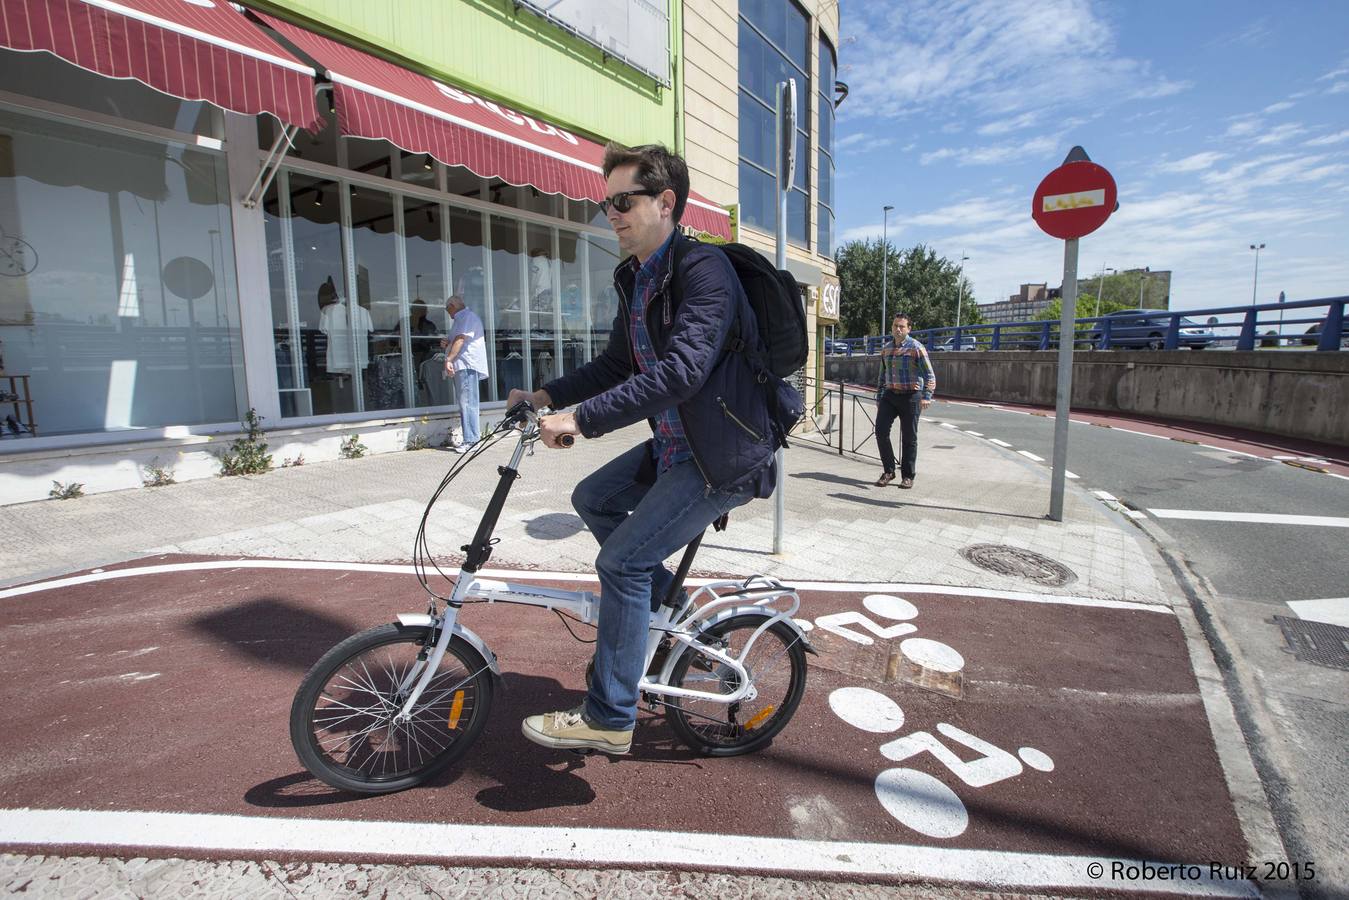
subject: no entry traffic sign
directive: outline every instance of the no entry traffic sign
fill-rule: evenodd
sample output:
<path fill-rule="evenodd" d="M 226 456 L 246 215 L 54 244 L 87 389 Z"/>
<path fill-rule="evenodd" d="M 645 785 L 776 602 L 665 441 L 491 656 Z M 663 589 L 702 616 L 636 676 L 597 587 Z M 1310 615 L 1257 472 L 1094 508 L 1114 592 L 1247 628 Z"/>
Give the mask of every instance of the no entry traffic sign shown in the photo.
<path fill-rule="evenodd" d="M 1041 229 L 1051 236 L 1065 240 L 1083 237 L 1099 228 L 1116 208 L 1117 194 L 1114 179 L 1106 169 L 1086 160 L 1067 162 L 1047 175 L 1036 189 L 1032 204 L 1032 216 Z"/>

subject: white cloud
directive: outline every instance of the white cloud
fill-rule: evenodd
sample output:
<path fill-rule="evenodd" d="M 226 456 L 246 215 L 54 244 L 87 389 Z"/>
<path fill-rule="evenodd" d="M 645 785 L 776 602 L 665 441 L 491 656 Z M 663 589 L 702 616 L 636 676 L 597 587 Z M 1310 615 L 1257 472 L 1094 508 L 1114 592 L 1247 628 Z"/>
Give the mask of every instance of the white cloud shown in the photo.
<path fill-rule="evenodd" d="M 1219 160 L 1224 158 L 1226 154 L 1211 151 L 1197 153 L 1187 157 L 1171 162 L 1162 163 L 1157 166 L 1158 171 L 1174 173 L 1184 173 L 1201 171 L 1210 168 Z"/>
<path fill-rule="evenodd" d="M 978 134 L 988 136 L 995 136 L 1030 127 L 1036 123 L 1040 116 L 1039 111 L 1032 111 L 1010 118 L 994 121 L 986 124 L 977 129 Z"/>
<path fill-rule="evenodd" d="M 1245 115 L 1236 118 L 1228 128 L 1225 134 L 1226 137 L 1244 137 L 1252 135 L 1259 131 L 1262 123 L 1261 119 L 1252 115 Z"/>
<path fill-rule="evenodd" d="M 836 150 L 851 153 L 865 153 L 895 144 L 895 139 L 887 137 L 878 137 L 865 132 L 854 132 L 838 139 L 836 143 Z"/>
<path fill-rule="evenodd" d="M 959 106 L 966 111 L 1005 122 L 1034 110 L 1049 111 L 1089 101 L 1103 103 L 1134 97 L 1163 97 L 1182 91 L 1189 85 L 1154 72 L 1148 62 L 1119 54 L 1113 26 L 1089 0 L 907 0 L 902 4 L 859 4 L 849 10 L 849 26 L 855 30 L 848 55 L 852 95 L 841 116 L 901 117 Z"/>
<path fill-rule="evenodd" d="M 1266 114 L 1271 114 L 1283 111 L 1292 108 L 1295 104 L 1289 101 L 1281 101 L 1269 105 L 1261 111 Z"/>
<path fill-rule="evenodd" d="M 1319 77 L 1316 81 L 1322 81 L 1334 79 L 1344 75 L 1349 74 L 1349 68 L 1338 68 Z"/>
<path fill-rule="evenodd" d="M 1286 123 L 1264 132 L 1253 141 L 1257 145 L 1267 145 L 1282 142 L 1305 133 L 1306 129 L 1297 123 Z"/>
<path fill-rule="evenodd" d="M 1349 141 L 1349 130 L 1344 130 L 1337 133 L 1305 141 L 1308 146 L 1327 146 L 1342 142 Z"/>
<path fill-rule="evenodd" d="M 1011 161 L 1049 155 L 1061 146 L 1058 138 L 1048 136 L 1042 136 L 1026 141 L 985 147 L 963 148 L 943 148 L 923 154 L 920 158 L 920 164 L 929 165 L 935 162 L 952 159 L 960 166 L 1004 164 Z"/>
<path fill-rule="evenodd" d="M 1337 81 L 1325 92 L 1332 95 L 1349 92 L 1349 81 Z"/>

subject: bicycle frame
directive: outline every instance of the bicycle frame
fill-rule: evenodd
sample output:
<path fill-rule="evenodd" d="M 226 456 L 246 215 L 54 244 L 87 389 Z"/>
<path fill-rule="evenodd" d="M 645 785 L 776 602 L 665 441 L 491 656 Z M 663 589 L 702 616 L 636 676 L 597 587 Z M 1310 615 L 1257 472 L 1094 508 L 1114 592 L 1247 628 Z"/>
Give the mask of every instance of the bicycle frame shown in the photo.
<path fill-rule="evenodd" d="M 699 588 L 677 609 L 664 604 L 650 616 L 644 671 L 650 667 L 662 638 L 672 639 L 684 649 L 670 652 L 661 671 L 655 678 L 645 674 L 639 684 L 639 691 L 657 695 L 706 700 L 727 704 L 757 696 L 751 676 L 740 660 L 746 657 L 762 633 L 779 621 L 786 621 L 810 651 L 803 632 L 791 618 L 801 604 L 796 590 L 760 574 L 741 581 L 718 581 Z M 479 637 L 459 622 L 459 612 L 465 602 L 476 601 L 511 603 L 567 612 L 584 623 L 593 624 L 597 620 L 599 596 L 587 591 L 571 591 L 476 577 L 491 552 L 491 536 L 525 454 L 539 439 L 536 415 L 527 409 L 509 465 L 499 468 L 500 480 L 478 526 L 443 613 L 438 613 L 434 599 L 427 614 L 399 614 L 398 621 L 405 626 L 426 626 L 438 631 L 438 641 L 426 659 L 411 668 L 398 688 L 400 693 L 411 688 L 394 721 L 409 722 L 414 707 L 437 670 L 453 635 L 459 635 L 481 652 L 488 666 L 499 675 L 494 656 Z M 738 678 L 739 687 L 727 695 L 666 685 L 678 659 L 686 652 L 697 652 L 731 668 Z M 736 657 L 699 641 L 696 636 L 708 627 L 727 618 L 746 613 L 765 619 Z"/>

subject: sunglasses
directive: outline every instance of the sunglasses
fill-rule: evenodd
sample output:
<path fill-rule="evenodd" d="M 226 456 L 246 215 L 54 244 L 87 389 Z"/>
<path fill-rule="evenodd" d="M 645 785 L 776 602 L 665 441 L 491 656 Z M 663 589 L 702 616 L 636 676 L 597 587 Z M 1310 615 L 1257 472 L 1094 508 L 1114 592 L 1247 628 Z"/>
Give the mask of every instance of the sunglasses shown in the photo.
<path fill-rule="evenodd" d="M 632 196 L 657 196 L 663 192 L 649 189 L 641 189 L 622 192 L 598 202 L 602 214 L 607 214 L 611 206 L 620 213 L 628 213 L 632 206 Z"/>

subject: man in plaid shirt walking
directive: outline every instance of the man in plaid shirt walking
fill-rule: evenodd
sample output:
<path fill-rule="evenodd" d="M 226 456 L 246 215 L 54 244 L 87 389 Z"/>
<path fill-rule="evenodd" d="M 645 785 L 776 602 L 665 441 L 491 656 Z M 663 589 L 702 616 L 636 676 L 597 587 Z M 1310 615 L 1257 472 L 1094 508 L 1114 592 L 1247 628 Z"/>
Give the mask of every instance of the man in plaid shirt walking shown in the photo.
<path fill-rule="evenodd" d="M 895 316 L 892 323 L 893 347 L 882 349 L 880 372 L 878 381 L 876 433 L 883 469 L 876 486 L 887 486 L 895 478 L 895 457 L 890 435 L 894 421 L 898 417 L 901 427 L 900 488 L 912 488 L 916 472 L 918 423 L 922 411 L 929 407 L 936 387 L 935 374 L 925 346 L 908 336 L 911 324 L 908 316 L 902 313 Z"/>

